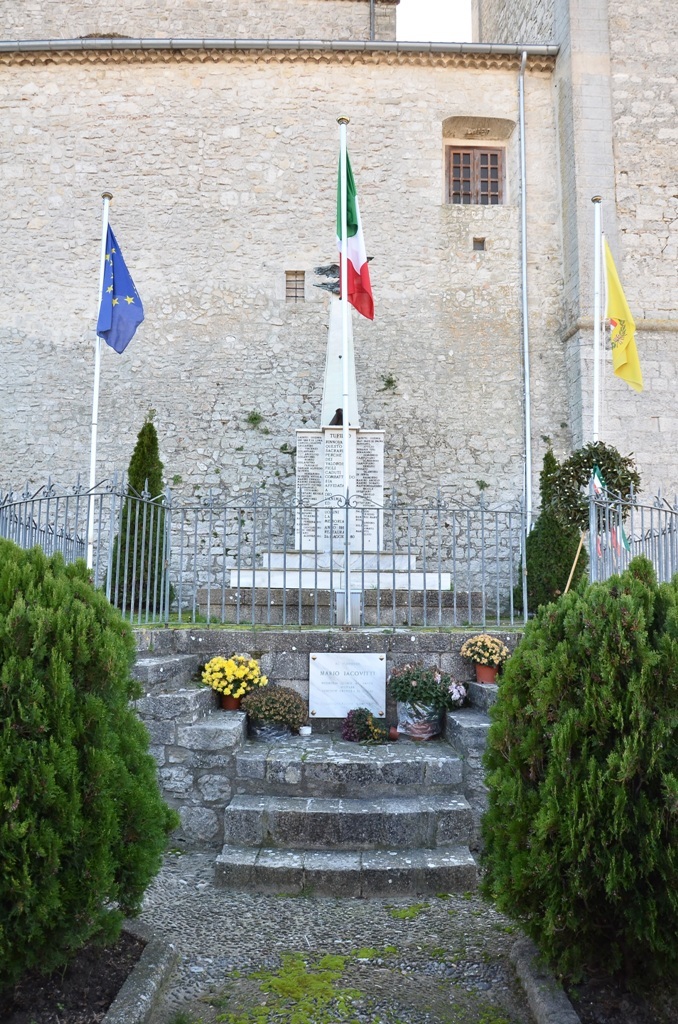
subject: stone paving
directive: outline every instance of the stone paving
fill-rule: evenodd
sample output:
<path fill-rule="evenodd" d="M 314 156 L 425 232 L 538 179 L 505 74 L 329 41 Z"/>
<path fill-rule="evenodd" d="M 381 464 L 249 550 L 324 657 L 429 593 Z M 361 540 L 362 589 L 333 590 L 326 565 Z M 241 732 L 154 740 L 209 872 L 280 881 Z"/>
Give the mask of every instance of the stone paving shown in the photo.
<path fill-rule="evenodd" d="M 277 970 L 285 953 L 302 953 L 310 964 L 329 953 L 348 956 L 344 982 L 363 992 L 352 1008 L 356 1020 L 376 1024 L 530 1024 L 532 1018 L 508 957 L 517 935 L 513 926 L 474 893 L 386 899 L 254 895 L 243 891 L 223 891 L 214 886 L 214 857 L 208 854 L 168 853 L 163 869 L 147 893 L 141 920 L 159 937 L 175 946 L 179 961 L 149 1024 L 171 1024 L 175 1021 L 212 1023 L 223 1013 L 239 1011 L 258 994 L 258 985 L 246 976 L 261 968 Z"/>

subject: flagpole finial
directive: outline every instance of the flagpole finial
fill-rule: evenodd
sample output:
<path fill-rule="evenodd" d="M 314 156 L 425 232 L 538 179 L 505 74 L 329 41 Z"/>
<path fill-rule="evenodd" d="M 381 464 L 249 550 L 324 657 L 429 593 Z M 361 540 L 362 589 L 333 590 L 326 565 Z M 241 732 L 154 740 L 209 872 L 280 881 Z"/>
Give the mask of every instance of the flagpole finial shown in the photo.
<path fill-rule="evenodd" d="M 592 203 L 601 203 L 602 201 L 602 196 L 597 195 L 591 198 Z"/>
<path fill-rule="evenodd" d="M 112 200 L 113 196 L 111 192 L 106 191 L 102 193 L 102 199 L 107 199 Z"/>
<path fill-rule="evenodd" d="M 336 119 L 339 124 L 348 124 L 350 121 L 349 117 L 341 116 L 340 117 Z"/>

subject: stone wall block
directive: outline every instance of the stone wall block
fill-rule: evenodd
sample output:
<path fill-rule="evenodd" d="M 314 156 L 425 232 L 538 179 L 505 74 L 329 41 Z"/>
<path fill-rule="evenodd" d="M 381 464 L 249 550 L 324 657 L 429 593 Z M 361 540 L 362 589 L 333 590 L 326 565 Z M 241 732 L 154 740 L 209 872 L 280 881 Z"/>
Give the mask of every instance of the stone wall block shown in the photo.
<path fill-rule="evenodd" d="M 157 745 L 155 744 L 149 744 L 149 753 L 154 759 L 157 765 L 161 768 L 166 762 L 166 747 L 162 744 Z"/>
<path fill-rule="evenodd" d="M 207 720 L 198 722 L 192 725 L 180 725 L 177 729 L 177 743 L 194 751 L 221 751 L 225 752 L 241 746 L 245 737 L 246 715 L 241 712 L 219 712 Z"/>
<path fill-rule="evenodd" d="M 462 658 L 457 651 L 453 653 L 441 655 L 440 667 L 443 671 L 448 673 L 455 679 L 465 683 L 475 679 L 475 673 L 473 665 L 468 659 Z"/>
<path fill-rule="evenodd" d="M 206 716 L 209 712 L 217 707 L 217 699 L 213 691 L 207 688 L 179 690 L 175 692 L 143 697 L 136 701 L 134 705 L 137 712 L 143 719 L 170 720 L 180 723 L 192 723 Z"/>
<path fill-rule="evenodd" d="M 180 767 L 168 767 L 160 769 L 158 774 L 163 791 L 169 795 L 176 797 L 186 798 L 193 791 L 193 777 L 191 773 Z"/>
<path fill-rule="evenodd" d="M 220 818 L 217 811 L 204 807 L 181 805 L 177 808 L 181 821 L 180 829 L 174 835 L 184 840 L 191 845 L 197 847 L 212 847 L 218 844 L 221 838 Z"/>
<path fill-rule="evenodd" d="M 299 680 L 308 679 L 309 671 L 309 653 L 293 652 L 272 652 L 265 655 L 262 659 L 262 668 L 266 665 L 266 673 L 273 682 L 279 682 L 286 684 L 288 680 Z"/>
<path fill-rule="evenodd" d="M 167 745 L 174 745 L 176 737 L 176 724 L 172 721 L 145 720 L 144 723 L 148 732 L 151 744 L 155 746 L 162 745 L 163 749 Z"/>
<path fill-rule="evenodd" d="M 216 774 L 212 773 L 201 775 L 197 780 L 197 787 L 204 801 L 209 804 L 213 803 L 217 803 L 223 806 L 230 800 L 233 792 L 230 777 L 226 774 Z"/>

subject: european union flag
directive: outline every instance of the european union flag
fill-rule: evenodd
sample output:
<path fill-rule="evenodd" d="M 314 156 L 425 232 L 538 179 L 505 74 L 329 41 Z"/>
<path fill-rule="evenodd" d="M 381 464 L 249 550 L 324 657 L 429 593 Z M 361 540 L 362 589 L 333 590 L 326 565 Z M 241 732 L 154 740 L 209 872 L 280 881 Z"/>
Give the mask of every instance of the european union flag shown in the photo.
<path fill-rule="evenodd" d="M 124 261 L 121 250 L 109 225 L 107 232 L 103 286 L 97 326 L 97 334 L 118 353 L 122 353 L 133 337 L 138 326 L 144 319 L 143 305 Z"/>

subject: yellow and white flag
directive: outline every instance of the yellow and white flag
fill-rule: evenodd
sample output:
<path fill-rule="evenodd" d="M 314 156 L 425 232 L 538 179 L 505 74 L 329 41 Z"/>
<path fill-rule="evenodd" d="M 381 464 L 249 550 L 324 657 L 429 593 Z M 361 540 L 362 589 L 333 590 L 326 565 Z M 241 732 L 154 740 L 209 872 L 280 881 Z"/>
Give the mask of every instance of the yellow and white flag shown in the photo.
<path fill-rule="evenodd" d="M 610 324 L 613 367 L 614 373 L 639 392 L 643 390 L 643 379 L 635 339 L 635 323 L 627 303 L 606 238 L 604 244 L 607 292 L 607 300 L 606 317 Z"/>

